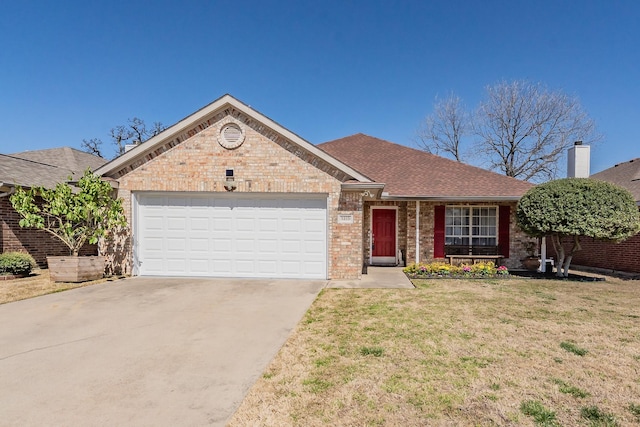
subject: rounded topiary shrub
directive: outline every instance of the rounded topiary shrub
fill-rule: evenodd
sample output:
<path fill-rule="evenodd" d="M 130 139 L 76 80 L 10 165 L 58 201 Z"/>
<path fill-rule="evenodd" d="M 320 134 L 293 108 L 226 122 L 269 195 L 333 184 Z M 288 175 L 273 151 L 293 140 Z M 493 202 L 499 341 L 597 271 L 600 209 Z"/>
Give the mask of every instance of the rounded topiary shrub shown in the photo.
<path fill-rule="evenodd" d="M 36 265 L 35 261 L 31 255 L 25 253 L 15 252 L 8 252 L 0 254 L 0 275 L 4 275 L 8 274 L 15 275 L 29 275 Z"/>

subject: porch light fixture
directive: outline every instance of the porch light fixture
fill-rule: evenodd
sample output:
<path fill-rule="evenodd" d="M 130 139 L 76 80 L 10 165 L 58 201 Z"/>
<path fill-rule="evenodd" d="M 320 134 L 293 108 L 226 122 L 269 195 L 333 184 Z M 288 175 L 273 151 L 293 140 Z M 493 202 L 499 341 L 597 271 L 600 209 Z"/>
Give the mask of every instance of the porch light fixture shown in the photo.
<path fill-rule="evenodd" d="M 224 188 L 228 191 L 234 191 L 237 187 L 237 185 L 234 180 L 234 173 L 233 169 L 227 169 L 224 184 Z"/>

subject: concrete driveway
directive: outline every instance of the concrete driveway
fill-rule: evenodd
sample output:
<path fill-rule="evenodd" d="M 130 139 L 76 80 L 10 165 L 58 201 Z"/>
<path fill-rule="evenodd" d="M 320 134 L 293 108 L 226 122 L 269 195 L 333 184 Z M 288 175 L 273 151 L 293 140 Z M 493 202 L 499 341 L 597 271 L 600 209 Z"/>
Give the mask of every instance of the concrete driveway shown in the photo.
<path fill-rule="evenodd" d="M 0 306 L 0 426 L 187 426 L 222 425 L 233 413 L 250 387 L 261 374 L 326 283 L 322 281 L 281 281 L 166 278 L 131 278 L 125 280 L 82 288 Z"/>

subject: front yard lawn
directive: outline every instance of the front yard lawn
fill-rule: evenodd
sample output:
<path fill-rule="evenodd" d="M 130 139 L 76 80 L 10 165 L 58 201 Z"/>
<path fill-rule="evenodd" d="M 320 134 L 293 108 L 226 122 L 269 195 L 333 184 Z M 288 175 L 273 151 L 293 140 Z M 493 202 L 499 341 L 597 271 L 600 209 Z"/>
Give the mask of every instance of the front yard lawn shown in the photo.
<path fill-rule="evenodd" d="M 47 294 L 64 291 L 70 289 L 101 283 L 110 280 L 115 280 L 118 278 L 105 278 L 97 280 L 78 283 L 54 282 L 50 280 L 48 269 L 39 269 L 33 271 L 31 275 L 27 277 L 10 280 L 0 280 L 0 304 L 26 299 Z"/>
<path fill-rule="evenodd" d="M 337 425 L 377 426 L 388 425 L 416 426 L 563 425 L 632 425 L 640 422 L 640 281 L 626 281 L 612 278 L 602 282 L 579 282 L 512 278 L 505 280 L 415 280 L 416 290 L 350 289 L 327 289 L 322 292 L 267 370 L 251 390 L 232 419 L 230 425 L 289 425 L 312 426 Z"/>

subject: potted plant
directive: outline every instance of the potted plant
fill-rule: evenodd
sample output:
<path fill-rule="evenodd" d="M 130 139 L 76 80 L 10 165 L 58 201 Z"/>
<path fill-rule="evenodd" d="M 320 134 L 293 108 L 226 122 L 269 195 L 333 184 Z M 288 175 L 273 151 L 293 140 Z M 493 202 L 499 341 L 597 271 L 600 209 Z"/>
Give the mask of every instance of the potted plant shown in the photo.
<path fill-rule="evenodd" d="M 537 246 L 537 242 L 531 240 L 524 243 L 525 249 L 527 253 L 527 256 L 520 260 L 525 268 L 530 271 L 536 271 L 540 266 L 540 261 L 539 257 L 536 253 Z"/>
<path fill-rule="evenodd" d="M 44 230 L 60 239 L 69 249 L 69 256 L 58 257 L 52 256 L 47 257 L 51 280 L 77 282 L 99 279 L 104 275 L 105 259 L 101 256 L 79 256 L 80 249 L 87 243 L 94 244 L 109 231 L 126 224 L 121 201 L 112 196 L 113 190 L 110 184 L 87 170 L 79 181 L 73 187 L 68 183 L 58 183 L 54 189 L 39 187 L 26 190 L 19 186 L 10 199 L 13 207 L 22 218 L 19 223 L 21 227 L 32 227 Z M 38 203 L 36 199 L 39 195 L 43 203 Z"/>

